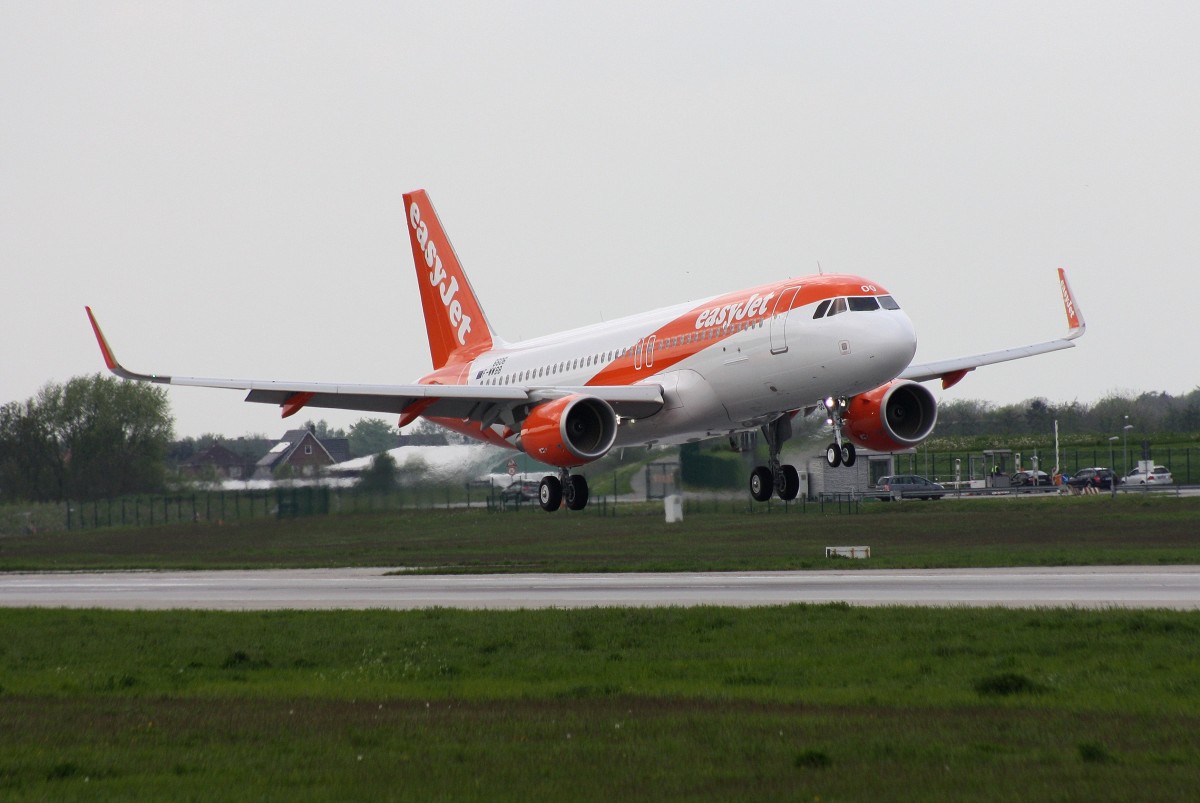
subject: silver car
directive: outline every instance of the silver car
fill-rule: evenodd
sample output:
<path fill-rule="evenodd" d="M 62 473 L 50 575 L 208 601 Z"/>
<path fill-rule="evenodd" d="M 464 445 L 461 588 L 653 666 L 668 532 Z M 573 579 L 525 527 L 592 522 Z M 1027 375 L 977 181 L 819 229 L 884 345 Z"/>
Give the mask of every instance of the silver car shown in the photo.
<path fill-rule="evenodd" d="M 885 499 L 897 495 L 907 498 L 932 499 L 941 499 L 945 493 L 945 488 L 940 484 L 918 475 L 889 475 L 878 478 L 877 487 L 889 495 Z"/>
<path fill-rule="evenodd" d="M 1122 482 L 1126 485 L 1154 485 L 1173 484 L 1172 474 L 1165 466 L 1154 465 L 1148 473 L 1140 467 L 1136 468 L 1126 475 Z"/>

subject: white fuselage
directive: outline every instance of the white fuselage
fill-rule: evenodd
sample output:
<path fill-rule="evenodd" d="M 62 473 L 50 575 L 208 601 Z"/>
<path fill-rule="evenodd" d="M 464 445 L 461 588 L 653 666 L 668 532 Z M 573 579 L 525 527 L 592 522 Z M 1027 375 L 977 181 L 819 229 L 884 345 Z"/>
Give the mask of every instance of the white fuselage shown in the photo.
<path fill-rule="evenodd" d="M 687 441 L 756 427 L 780 413 L 813 405 L 828 396 L 848 396 L 874 389 L 894 378 L 909 365 L 917 345 L 912 321 L 899 309 L 873 309 L 813 318 L 824 297 L 787 309 L 766 307 L 739 320 L 731 310 L 728 321 L 713 324 L 713 314 L 703 315 L 712 299 L 683 304 L 596 325 L 493 348 L 472 361 L 467 384 L 530 387 L 582 387 L 593 385 L 653 383 L 663 386 L 665 404 L 660 411 L 644 419 L 622 419 L 616 445 Z M 773 287 L 781 296 L 804 280 Z"/>

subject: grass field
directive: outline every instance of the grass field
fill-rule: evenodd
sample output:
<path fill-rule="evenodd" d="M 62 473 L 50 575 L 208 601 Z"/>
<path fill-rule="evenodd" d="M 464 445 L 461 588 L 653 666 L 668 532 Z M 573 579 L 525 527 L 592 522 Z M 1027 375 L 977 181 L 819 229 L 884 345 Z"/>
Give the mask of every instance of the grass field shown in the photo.
<path fill-rule="evenodd" d="M 1191 799 L 1200 780 L 1200 617 L 1174 612 L 863 609 L 834 605 L 751 609 L 680 609 L 490 612 L 319 612 L 229 613 L 0 610 L 0 796 L 43 799 L 575 799 L 1090 799 Z"/>
<path fill-rule="evenodd" d="M 0 538 L 0 571 L 57 569 L 375 566 L 418 567 L 460 572 L 553 571 L 672 571 L 802 569 L 827 567 L 898 568 L 1090 564 L 1200 564 L 1200 498 L 1123 496 L 888 503 L 865 503 L 858 514 L 822 514 L 817 506 L 753 513 L 729 513 L 729 502 L 688 511 L 682 524 L 665 524 L 661 506 L 625 506 L 616 518 L 526 509 L 516 513 L 490 513 L 477 509 L 326 516 L 285 520 L 251 519 L 224 525 L 187 523 L 155 528 L 115 528 Z M 872 547 L 872 560 L 831 562 L 824 558 L 825 545 L 866 544 Z"/>
<path fill-rule="evenodd" d="M 281 612 L 256 613 L 0 610 L 0 799 L 524 800 L 934 799 L 1191 800 L 1200 786 L 1200 612 L 866 608 L 828 605 L 746 609 L 721 608 L 553 611 Z M 660 510 L 630 508 L 617 518 L 471 511 L 420 512 L 66 533 L 0 539 L 0 565 L 7 569 L 370 565 L 439 567 L 444 571 L 591 571 L 923 566 L 1200 563 L 1200 499 L 1105 498 L 873 504 L 859 514 L 690 512 L 682 525 L 663 524 Z M 824 561 L 825 544 L 871 544 L 871 561 Z"/>

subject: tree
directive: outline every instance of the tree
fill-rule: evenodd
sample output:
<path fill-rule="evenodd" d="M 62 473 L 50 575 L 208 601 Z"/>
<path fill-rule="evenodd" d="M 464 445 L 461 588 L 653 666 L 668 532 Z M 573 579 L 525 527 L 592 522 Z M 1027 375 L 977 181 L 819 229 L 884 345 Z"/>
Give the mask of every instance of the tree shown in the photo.
<path fill-rule="evenodd" d="M 379 494 L 389 493 L 395 489 L 397 484 L 397 465 L 394 459 L 388 452 L 384 451 L 376 455 L 369 468 L 362 472 L 358 485 L 359 489 L 368 493 Z"/>
<path fill-rule="evenodd" d="M 61 498 L 65 477 L 65 467 L 62 454 L 42 410 L 30 399 L 23 403 L 13 402 L 0 407 L 0 499 L 8 500 L 19 499 L 34 501 L 45 501 Z"/>
<path fill-rule="evenodd" d="M 380 453 L 396 447 L 397 443 L 398 430 L 381 418 L 363 418 L 351 425 L 349 433 L 349 446 L 351 455 L 355 457 L 365 456 Z"/>
<path fill-rule="evenodd" d="M 97 374 L 46 385 L 35 398 L 20 404 L 6 404 L 0 417 L 0 486 L 8 496 L 39 500 L 71 498 L 90 499 L 162 490 L 165 479 L 165 456 L 171 439 L 173 423 L 164 389 L 158 386 L 129 382 Z"/>
<path fill-rule="evenodd" d="M 1040 434 L 1053 431 L 1053 422 L 1055 418 L 1054 408 L 1043 398 L 1033 398 L 1027 402 L 1028 406 L 1025 413 L 1025 419 L 1028 432 Z"/>
<path fill-rule="evenodd" d="M 984 433 L 984 423 L 992 413 L 993 407 L 985 402 L 970 399 L 951 401 L 940 406 L 938 412 L 937 434 L 941 436 L 976 436 Z"/>

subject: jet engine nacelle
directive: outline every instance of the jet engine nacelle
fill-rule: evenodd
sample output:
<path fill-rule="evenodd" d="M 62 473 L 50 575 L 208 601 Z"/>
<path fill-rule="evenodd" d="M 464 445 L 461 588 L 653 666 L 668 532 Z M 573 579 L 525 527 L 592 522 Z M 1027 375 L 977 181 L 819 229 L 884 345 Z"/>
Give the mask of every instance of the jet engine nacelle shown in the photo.
<path fill-rule="evenodd" d="M 907 381 L 894 381 L 876 389 L 852 398 L 843 417 L 843 425 L 854 445 L 884 452 L 888 452 L 916 446 L 930 435 L 935 425 L 937 416 L 937 404 L 932 394 L 923 384 Z"/>
<path fill-rule="evenodd" d="M 616 438 L 617 417 L 611 406 L 604 399 L 576 394 L 535 406 L 523 423 L 520 434 L 520 445 L 523 451 L 538 461 L 561 468 L 572 468 L 600 458 L 610 450 Z"/>

